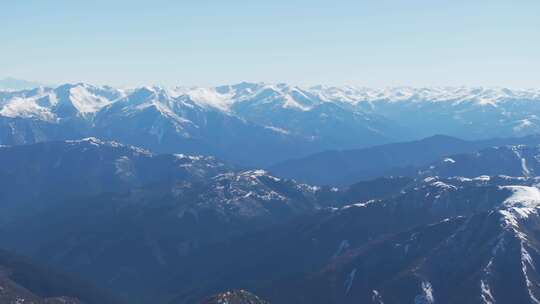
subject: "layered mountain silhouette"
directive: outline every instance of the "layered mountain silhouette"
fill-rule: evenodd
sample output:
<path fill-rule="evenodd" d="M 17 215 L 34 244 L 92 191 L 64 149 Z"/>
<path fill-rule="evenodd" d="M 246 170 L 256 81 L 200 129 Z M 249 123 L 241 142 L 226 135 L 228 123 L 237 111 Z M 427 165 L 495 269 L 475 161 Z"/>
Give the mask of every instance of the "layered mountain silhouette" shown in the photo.
<path fill-rule="evenodd" d="M 480 303 L 488 301 L 495 303 L 533 303 L 539 295 L 536 282 L 540 279 L 537 272 L 540 193 L 536 174 L 540 155 L 538 145 L 504 145 L 457 153 L 446 153 L 438 159 L 416 167 L 405 177 L 385 177 L 357 182 L 342 188 L 314 186 L 275 176 L 263 170 L 239 168 L 209 156 L 178 154 L 157 154 L 134 146 L 93 138 L 0 147 L 2 214 L 0 237 L 3 247 L 29 256 L 38 263 L 81 277 L 132 302 L 155 303 L 199 303 L 205 300 L 258 301 L 264 299 L 274 303 Z M 9 276 L 9 283 L 31 290 L 25 295 L 38 302 L 55 296 L 85 301 L 74 293 L 40 293 Z M 243 292 L 232 292 L 240 288 L 254 292 L 259 298 Z"/>
<path fill-rule="evenodd" d="M 418 141 L 404 142 L 377 146 L 363 149 L 321 152 L 304 158 L 290 160 L 271 166 L 268 170 L 277 175 L 312 184 L 349 185 L 353 182 L 387 176 L 415 176 L 421 168 L 446 156 L 457 154 L 471 153 L 486 148 L 510 145 L 540 145 L 540 137 L 536 135 L 517 138 L 506 138 L 472 141 L 468 141 L 448 136 L 436 135 Z M 499 170 L 495 166 L 494 171 Z"/>
<path fill-rule="evenodd" d="M 172 155 L 157 155 L 136 147 L 89 138 L 83 140 L 42 143 L 0 148 L 1 171 L 0 180 L 5 185 L 0 192 L 2 199 L 2 218 L 0 233 L 3 242 L 6 246 L 71 273 L 81 273 L 101 286 L 123 293 L 145 292 L 165 278 L 172 268 L 185 265 L 184 257 L 209 244 L 229 238 L 246 234 L 287 221 L 297 216 L 312 213 L 334 201 L 339 201 L 341 193 L 335 189 L 314 187 L 275 177 L 262 170 L 239 170 L 226 165 L 211 157 L 178 154 Z M 148 283 L 149 275 L 158 278 Z M 103 282 L 102 278 L 114 278 Z"/>

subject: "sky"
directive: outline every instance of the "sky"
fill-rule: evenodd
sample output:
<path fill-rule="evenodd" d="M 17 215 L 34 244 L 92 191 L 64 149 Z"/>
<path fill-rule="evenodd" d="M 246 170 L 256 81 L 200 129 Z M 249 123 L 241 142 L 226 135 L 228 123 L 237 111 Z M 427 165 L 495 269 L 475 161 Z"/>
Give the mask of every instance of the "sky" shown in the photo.
<path fill-rule="evenodd" d="M 0 0 L 0 77 L 12 77 L 49 83 L 84 82 L 117 86 L 158 85 L 195 85 L 208 86 L 246 81 L 279 83 L 284 82 L 297 85 L 352 85 L 372 87 L 403 86 L 473 86 L 540 87 L 540 1 L 536 0 L 467 0 L 402 0 L 344 1 L 300 0 L 247 1 L 231 0 L 165 1 L 111 0 L 107 1 L 57 0 Z"/>

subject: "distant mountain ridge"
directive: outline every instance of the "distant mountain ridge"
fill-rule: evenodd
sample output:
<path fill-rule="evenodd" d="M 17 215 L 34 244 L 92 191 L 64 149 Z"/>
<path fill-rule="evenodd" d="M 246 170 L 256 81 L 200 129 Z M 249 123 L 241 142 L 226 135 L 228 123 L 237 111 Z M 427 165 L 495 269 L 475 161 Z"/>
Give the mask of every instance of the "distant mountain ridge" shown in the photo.
<path fill-rule="evenodd" d="M 510 145 L 540 145 L 540 135 L 533 135 L 515 138 L 497 138 L 485 140 L 469 141 L 442 135 L 436 135 L 431 137 L 416 141 L 395 143 L 362 149 L 350 150 L 321 152 L 304 158 L 289 160 L 272 166 L 268 170 L 276 175 L 312 184 L 348 185 L 355 182 L 391 175 L 398 175 L 415 176 L 424 166 L 450 155 L 475 152 L 485 148 Z M 497 166 L 492 169 L 497 172 Z"/>
<path fill-rule="evenodd" d="M 482 88 L 401 88 L 375 89 L 351 87 L 303 87 L 283 84 L 245 83 L 215 87 L 144 87 L 125 89 L 79 83 L 62 85 L 55 88 L 44 87 L 18 91 L 0 91 L 0 144 L 21 144 L 52 140 L 74 139 L 91 136 L 128 143 L 163 153 L 183 153 L 212 155 L 244 165 L 266 166 L 281 161 L 327 150 L 353 149 L 404 140 L 412 140 L 439 134 L 446 134 L 468 139 L 521 136 L 540 132 L 540 89 L 521 90 Z"/>
<path fill-rule="evenodd" d="M 0 90 L 8 90 L 13 91 L 31 89 L 39 87 L 46 86 L 45 84 L 39 82 L 20 79 L 15 78 L 11 77 L 0 78 Z"/>
<path fill-rule="evenodd" d="M 444 177 L 453 176 L 458 176 L 472 178 L 482 175 L 500 175 L 526 178 L 540 176 L 540 144 L 534 145 L 514 145 L 491 147 L 479 150 L 473 153 L 466 153 L 450 155 L 439 160 L 421 169 L 418 173 L 425 176 L 440 176 Z"/>

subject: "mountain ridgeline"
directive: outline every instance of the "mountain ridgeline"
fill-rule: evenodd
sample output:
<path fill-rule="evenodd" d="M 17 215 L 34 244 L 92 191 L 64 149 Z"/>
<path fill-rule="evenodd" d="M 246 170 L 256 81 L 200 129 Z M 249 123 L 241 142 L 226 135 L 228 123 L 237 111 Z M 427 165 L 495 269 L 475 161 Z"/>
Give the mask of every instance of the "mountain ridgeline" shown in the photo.
<path fill-rule="evenodd" d="M 37 88 L 18 91 L 0 91 L 0 144 L 9 145 L 92 137 L 118 141 L 162 153 L 176 153 L 213 155 L 223 160 L 246 166 L 267 166 L 293 158 L 298 158 L 327 150 L 347 150 L 400 141 L 418 139 L 437 134 L 445 134 L 471 140 L 499 137 L 524 136 L 540 132 L 540 123 L 538 118 L 540 94 L 537 90 L 521 90 L 478 88 L 443 88 L 419 89 L 407 88 L 373 89 L 349 87 L 328 87 L 320 86 L 307 88 L 282 84 L 242 83 L 234 85 L 207 88 L 199 87 L 146 87 L 123 89 L 85 84 L 67 84 L 52 88 Z"/>
<path fill-rule="evenodd" d="M 415 176 L 420 169 L 431 163 L 450 155 L 472 153 L 485 148 L 512 145 L 530 145 L 534 146 L 540 144 L 540 136 L 536 135 L 516 138 L 506 138 L 472 141 L 468 141 L 448 136 L 437 135 L 416 141 L 396 143 L 355 150 L 331 151 L 317 153 L 304 158 L 288 160 L 270 167 L 269 171 L 277 175 L 312 184 L 347 185 L 353 182 L 387 176 Z M 487 174 L 491 171 L 477 170 L 478 175 Z M 501 170 L 496 166 L 494 166 L 493 171 Z"/>

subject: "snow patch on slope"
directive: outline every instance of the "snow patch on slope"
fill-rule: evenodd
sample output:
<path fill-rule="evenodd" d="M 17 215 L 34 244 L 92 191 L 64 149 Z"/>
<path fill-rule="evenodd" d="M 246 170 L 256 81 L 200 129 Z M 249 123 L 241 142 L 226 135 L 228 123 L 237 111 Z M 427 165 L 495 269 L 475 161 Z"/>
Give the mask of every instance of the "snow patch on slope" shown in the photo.
<path fill-rule="evenodd" d="M 422 293 L 422 294 L 416 296 L 414 300 L 414 304 L 430 304 L 435 303 L 435 300 L 433 294 L 433 288 L 430 282 L 428 281 L 422 281 L 421 285 Z"/>
<path fill-rule="evenodd" d="M 504 216 L 506 223 L 517 228 L 519 219 L 526 219 L 532 214 L 537 214 L 538 209 L 540 206 L 540 191 L 537 187 L 521 186 L 503 186 L 502 189 L 506 189 L 512 191 L 512 195 L 503 202 L 501 210 L 498 211 Z"/>
<path fill-rule="evenodd" d="M 196 87 L 188 88 L 176 87 L 178 88 L 171 89 L 170 92 L 172 96 L 177 97 L 184 95 L 189 97 L 196 104 L 205 108 L 215 108 L 225 112 L 229 112 L 232 104 L 234 95 L 231 93 L 220 93 L 214 88 L 210 88 Z"/>
<path fill-rule="evenodd" d="M 532 290 L 537 284 L 533 283 L 530 278 L 528 273 L 528 269 L 530 268 L 535 271 L 536 271 L 533 261 L 532 257 L 531 256 L 525 247 L 525 242 L 522 238 L 521 243 L 521 260 L 522 272 L 525 279 L 529 295 L 530 298 L 533 303 L 540 303 L 540 302 L 536 297 L 532 291 Z"/>
<path fill-rule="evenodd" d="M 372 290 L 372 302 L 376 304 L 384 304 L 383 298 L 377 290 Z"/>
<path fill-rule="evenodd" d="M 522 171 L 523 176 L 528 177 L 532 176 L 531 175 L 531 173 L 527 165 L 527 163 L 526 159 L 522 156 L 521 149 L 524 146 L 511 146 L 512 150 L 518 159 L 520 159 Z"/>
<path fill-rule="evenodd" d="M 92 93 L 84 86 L 80 85 L 72 88 L 69 90 L 70 94 L 70 98 L 73 105 L 79 112 L 85 114 L 90 113 L 94 113 L 98 111 L 102 108 L 112 103 L 113 102 L 103 97 L 98 96 Z"/>
<path fill-rule="evenodd" d="M 345 294 L 348 294 L 350 291 L 354 282 L 355 277 L 357 270 L 355 267 L 349 274 L 347 277 L 347 278 L 344 283 L 345 289 Z"/>
<path fill-rule="evenodd" d="M 506 230 L 511 232 L 519 239 L 520 245 L 520 259 L 522 274 L 526 284 L 530 300 L 534 303 L 540 303 L 533 290 L 538 284 L 532 280 L 529 274 L 530 269 L 536 273 L 535 264 L 532 257 L 527 248 L 528 244 L 527 236 L 520 229 L 520 221 L 528 219 L 533 214 L 538 215 L 538 209 L 540 206 L 540 191 L 537 187 L 519 186 L 504 186 L 500 188 L 511 190 L 512 194 L 503 203 L 499 212 L 503 217 L 504 223 Z M 499 243 L 493 251 L 497 251 L 501 248 L 505 248 L 501 244 L 503 240 L 501 235 Z M 487 301 L 490 294 L 483 291 L 483 297 L 485 303 L 492 303 Z M 489 270 L 492 260 L 485 269 Z"/>
<path fill-rule="evenodd" d="M 46 121 L 54 121 L 54 115 L 49 108 L 41 106 L 33 99 L 27 99 L 18 97 L 13 99 L 8 103 L 3 106 L 0 110 L 0 115 L 2 116 L 14 118 L 16 117 L 29 118 L 37 118 Z"/>
<path fill-rule="evenodd" d="M 492 294 L 490 286 L 483 280 L 481 280 L 481 297 L 484 304 L 493 304 L 495 300 Z"/>
<path fill-rule="evenodd" d="M 456 161 L 454 159 L 450 158 L 445 158 L 443 161 L 443 162 L 448 163 L 456 163 Z"/>

